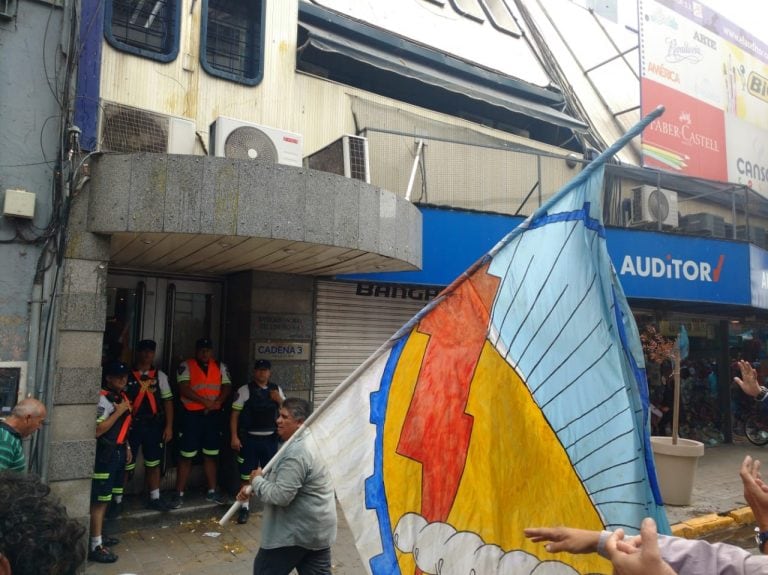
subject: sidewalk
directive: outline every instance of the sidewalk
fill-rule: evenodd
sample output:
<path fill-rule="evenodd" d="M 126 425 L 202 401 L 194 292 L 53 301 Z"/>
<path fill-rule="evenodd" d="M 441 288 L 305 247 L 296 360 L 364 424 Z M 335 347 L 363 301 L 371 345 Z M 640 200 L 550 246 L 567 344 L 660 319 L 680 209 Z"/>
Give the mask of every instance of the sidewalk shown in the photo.
<path fill-rule="evenodd" d="M 114 550 L 121 557 L 117 563 L 110 565 L 88 564 L 86 573 L 90 575 L 187 575 L 211 575 L 217 572 L 225 572 L 229 575 L 250 575 L 260 536 L 260 513 L 253 511 L 248 525 L 238 525 L 233 522 L 222 528 L 216 523 L 227 508 L 203 503 L 191 503 L 184 516 L 177 512 L 161 515 L 149 512 L 135 512 L 122 519 L 106 523 L 105 532 L 116 535 L 122 540 Z M 691 506 L 667 506 L 667 512 L 670 523 L 680 525 L 694 518 L 709 517 L 682 535 L 698 538 L 714 530 L 731 527 L 712 514 L 724 514 L 746 506 L 738 471 L 744 456 L 748 454 L 768 462 L 768 452 L 751 444 L 739 443 L 708 448 L 699 463 Z M 332 551 L 335 575 L 357 575 L 365 572 L 354 546 L 353 536 L 339 508 L 339 526 L 337 542 Z"/>
<path fill-rule="evenodd" d="M 251 518 L 246 525 L 238 525 L 234 520 L 223 527 L 217 522 L 229 507 L 204 503 L 201 496 L 198 501 L 184 501 L 188 509 L 162 514 L 147 512 L 128 513 L 124 518 L 105 523 L 105 532 L 118 537 L 121 543 L 113 549 L 120 559 L 114 564 L 87 563 L 86 575 L 213 575 L 220 572 L 229 575 L 251 575 L 253 559 L 259 546 L 261 515 L 252 504 Z M 337 575 L 357 575 L 365 572 L 354 545 L 352 534 L 339 507 L 339 524 L 337 541 L 332 550 L 333 573 Z"/>

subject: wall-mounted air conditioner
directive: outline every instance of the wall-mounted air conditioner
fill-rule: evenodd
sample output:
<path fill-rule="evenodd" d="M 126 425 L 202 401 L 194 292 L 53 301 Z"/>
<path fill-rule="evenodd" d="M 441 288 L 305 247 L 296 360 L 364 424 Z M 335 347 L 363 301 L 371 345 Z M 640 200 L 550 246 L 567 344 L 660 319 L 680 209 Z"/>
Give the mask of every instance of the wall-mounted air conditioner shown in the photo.
<path fill-rule="evenodd" d="M 196 127 L 194 121 L 184 118 L 171 116 L 110 102 L 103 102 L 101 108 L 99 138 L 99 150 L 106 152 L 121 152 L 125 153 L 146 152 L 177 154 L 194 154 L 196 139 Z"/>
<path fill-rule="evenodd" d="M 633 189 L 632 206 L 632 225 L 647 224 L 656 224 L 660 223 L 665 226 L 678 227 L 678 211 L 677 192 L 648 185 L 644 185 Z"/>
<path fill-rule="evenodd" d="M 370 184 L 370 170 L 367 138 L 353 135 L 345 135 L 330 144 L 307 157 L 305 163 L 306 167 L 345 176 L 365 182 Z"/>
<path fill-rule="evenodd" d="M 294 166 L 302 166 L 302 152 L 303 140 L 302 135 L 274 128 L 255 124 L 227 117 L 220 116 L 210 125 L 210 138 L 209 142 L 211 155 L 237 159 L 251 159 Z"/>

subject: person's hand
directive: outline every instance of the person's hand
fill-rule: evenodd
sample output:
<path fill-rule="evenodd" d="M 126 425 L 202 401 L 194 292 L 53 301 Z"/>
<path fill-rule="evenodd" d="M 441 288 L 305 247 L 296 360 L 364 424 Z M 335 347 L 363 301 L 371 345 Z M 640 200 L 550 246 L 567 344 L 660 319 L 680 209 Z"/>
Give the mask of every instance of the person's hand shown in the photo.
<path fill-rule="evenodd" d="M 130 446 L 128 446 L 126 450 L 126 464 L 130 464 L 133 460 L 133 455 Z"/>
<path fill-rule="evenodd" d="M 231 448 L 236 451 L 240 451 L 242 447 L 242 443 L 237 435 L 233 435 L 231 439 Z"/>
<path fill-rule="evenodd" d="M 257 477 L 263 476 L 263 471 L 261 467 L 257 467 L 257 468 L 253 470 L 250 474 L 250 480 L 251 482 Z"/>
<path fill-rule="evenodd" d="M 751 456 L 746 456 L 742 464 L 740 471 L 740 475 L 744 488 L 744 495 L 747 502 L 752 509 L 757 524 L 761 531 L 768 531 L 768 486 L 763 481 L 760 474 L 760 460 L 753 460 Z"/>
<path fill-rule="evenodd" d="M 642 521 L 640 537 L 634 539 L 630 542 L 624 540 L 624 529 L 618 529 L 607 539 L 605 550 L 614 567 L 614 575 L 676 575 L 671 567 L 662 559 L 658 546 L 658 537 L 656 524 L 653 519 L 647 518 Z"/>
<path fill-rule="evenodd" d="M 545 548 L 549 553 L 566 552 L 577 554 L 591 553 L 596 551 L 600 536 L 600 532 L 564 527 L 554 527 L 552 528 L 528 528 L 524 529 L 525 536 L 535 542 L 547 542 Z"/>
<path fill-rule="evenodd" d="M 119 416 L 123 414 L 127 411 L 131 411 L 131 407 L 130 402 L 124 400 L 119 403 L 114 404 L 115 406 L 115 411 L 118 415 Z"/>
<path fill-rule="evenodd" d="M 236 499 L 241 502 L 248 501 L 252 493 L 252 489 L 251 489 L 250 485 L 243 485 L 240 490 L 236 496 Z"/>
<path fill-rule="evenodd" d="M 282 404 L 282 398 L 280 395 L 279 391 L 275 389 L 271 389 L 269 393 L 270 399 L 274 402 L 278 404 Z"/>
<path fill-rule="evenodd" d="M 208 411 L 214 410 L 218 408 L 216 408 L 216 403 L 213 399 L 203 398 L 201 402 Z"/>
<path fill-rule="evenodd" d="M 737 363 L 742 377 L 734 377 L 734 382 L 739 385 L 744 392 L 751 397 L 756 397 L 760 391 L 760 385 L 758 381 L 758 376 L 757 372 L 749 362 L 740 359 Z"/>
<path fill-rule="evenodd" d="M 172 427 L 168 426 L 169 427 L 165 427 L 163 433 L 162 437 L 163 443 L 167 443 L 173 440 L 173 432 Z"/>

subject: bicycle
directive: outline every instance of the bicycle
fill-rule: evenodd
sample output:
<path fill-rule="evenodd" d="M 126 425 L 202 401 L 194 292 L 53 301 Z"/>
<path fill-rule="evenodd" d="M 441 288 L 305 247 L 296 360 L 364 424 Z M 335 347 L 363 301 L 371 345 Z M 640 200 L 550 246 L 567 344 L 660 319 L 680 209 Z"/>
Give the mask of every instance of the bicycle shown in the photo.
<path fill-rule="evenodd" d="M 768 444 L 768 413 L 763 403 L 760 403 L 759 409 L 753 410 L 744 420 L 744 432 L 749 442 L 757 446 L 763 446 Z"/>

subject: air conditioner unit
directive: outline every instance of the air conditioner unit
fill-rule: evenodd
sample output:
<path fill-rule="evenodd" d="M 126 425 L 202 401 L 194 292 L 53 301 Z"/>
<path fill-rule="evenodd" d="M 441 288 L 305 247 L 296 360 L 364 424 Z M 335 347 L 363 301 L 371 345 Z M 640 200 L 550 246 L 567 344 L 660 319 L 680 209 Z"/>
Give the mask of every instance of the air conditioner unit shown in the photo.
<path fill-rule="evenodd" d="M 318 151 L 307 157 L 305 163 L 306 167 L 345 176 L 365 182 L 370 184 L 370 170 L 367 138 L 353 135 L 345 135 Z"/>
<path fill-rule="evenodd" d="M 220 116 L 210 125 L 210 153 L 215 156 L 239 159 L 251 159 L 294 166 L 302 166 L 302 152 L 303 140 L 302 135 L 270 127 L 255 124 L 227 117 Z"/>
<path fill-rule="evenodd" d="M 103 102 L 101 107 L 99 151 L 120 153 L 147 152 L 190 155 L 194 153 L 196 140 L 196 126 L 194 121 L 184 118 L 162 114 L 111 102 Z"/>
<path fill-rule="evenodd" d="M 665 226 L 678 227 L 678 211 L 677 192 L 648 185 L 644 185 L 633 189 L 632 210 L 632 225 L 647 224 L 656 224 L 660 223 Z"/>
<path fill-rule="evenodd" d="M 686 232 L 700 236 L 717 237 L 726 237 L 725 222 L 723 217 L 708 213 L 696 213 L 679 217 L 681 228 Z"/>
<path fill-rule="evenodd" d="M 753 225 L 748 226 L 742 225 L 738 225 L 736 228 L 736 239 L 745 240 L 761 247 L 765 247 L 767 236 L 765 228 Z"/>

